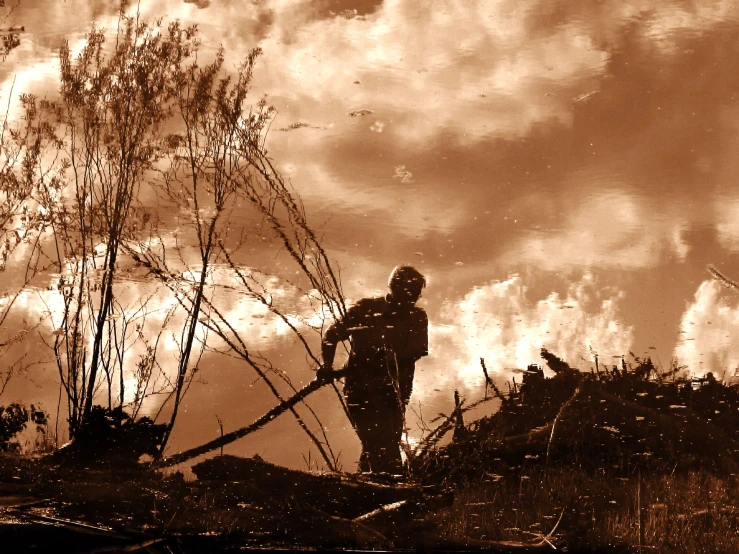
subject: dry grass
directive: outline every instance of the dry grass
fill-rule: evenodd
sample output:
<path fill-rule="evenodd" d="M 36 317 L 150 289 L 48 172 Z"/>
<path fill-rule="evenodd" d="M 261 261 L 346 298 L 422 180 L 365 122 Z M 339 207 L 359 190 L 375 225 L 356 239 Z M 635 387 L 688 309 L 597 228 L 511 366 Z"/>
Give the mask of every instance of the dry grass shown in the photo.
<path fill-rule="evenodd" d="M 621 545 L 630 549 L 639 547 L 639 478 L 635 475 L 628 478 L 564 468 L 541 468 L 525 474 L 500 478 L 491 475 L 484 481 L 463 486 L 457 493 L 454 506 L 442 515 L 439 531 L 452 536 L 494 540 L 528 541 L 549 537 L 553 544 L 564 548 L 603 547 Z M 735 477 L 721 478 L 702 472 L 693 472 L 684 474 L 643 476 L 641 490 L 641 500 L 644 528 L 643 548 L 650 552 L 680 553 L 721 552 L 739 552 L 739 493 Z"/>

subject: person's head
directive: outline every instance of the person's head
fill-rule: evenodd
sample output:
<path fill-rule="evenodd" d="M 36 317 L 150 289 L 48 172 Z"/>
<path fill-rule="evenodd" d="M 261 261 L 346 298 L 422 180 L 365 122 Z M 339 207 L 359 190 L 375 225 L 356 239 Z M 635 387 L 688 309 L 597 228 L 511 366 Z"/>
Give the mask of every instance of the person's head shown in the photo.
<path fill-rule="evenodd" d="M 426 279 L 421 273 L 411 266 L 402 265 L 394 268 L 390 276 L 388 284 L 392 299 L 400 304 L 412 305 L 415 304 L 421 295 L 422 290 L 426 284 Z"/>

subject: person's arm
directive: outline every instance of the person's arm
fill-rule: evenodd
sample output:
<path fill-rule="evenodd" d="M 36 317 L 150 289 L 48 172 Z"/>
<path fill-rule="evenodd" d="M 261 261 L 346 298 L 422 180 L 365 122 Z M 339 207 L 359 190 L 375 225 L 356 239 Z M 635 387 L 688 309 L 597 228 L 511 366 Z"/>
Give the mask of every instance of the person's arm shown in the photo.
<path fill-rule="evenodd" d="M 341 322 L 336 322 L 328 328 L 324 334 L 321 346 L 322 359 L 323 363 L 322 368 L 329 370 L 333 368 L 333 364 L 338 343 L 348 338 L 345 325 Z"/>
<path fill-rule="evenodd" d="M 411 397 L 414 377 L 414 362 L 410 362 L 407 367 L 399 367 L 399 390 L 403 406 L 407 406 Z"/>
<path fill-rule="evenodd" d="M 411 396 L 412 392 L 415 367 L 415 362 L 424 356 L 428 355 L 428 319 L 427 314 L 420 308 L 410 329 L 410 343 L 412 355 L 412 361 L 405 366 L 400 368 L 399 375 L 399 382 L 401 397 L 404 405 L 407 406 Z"/>
<path fill-rule="evenodd" d="M 349 339 L 351 334 L 349 330 L 352 324 L 355 319 L 359 303 L 348 310 L 344 318 L 336 321 L 325 331 L 322 341 L 321 348 L 322 360 L 323 364 L 320 370 L 328 371 L 332 370 L 336 351 L 338 343 Z"/>
<path fill-rule="evenodd" d="M 423 357 L 428 355 L 428 318 L 426 312 L 420 308 L 417 319 L 411 330 L 411 341 L 413 346 L 414 356 L 414 361 L 416 361 Z"/>

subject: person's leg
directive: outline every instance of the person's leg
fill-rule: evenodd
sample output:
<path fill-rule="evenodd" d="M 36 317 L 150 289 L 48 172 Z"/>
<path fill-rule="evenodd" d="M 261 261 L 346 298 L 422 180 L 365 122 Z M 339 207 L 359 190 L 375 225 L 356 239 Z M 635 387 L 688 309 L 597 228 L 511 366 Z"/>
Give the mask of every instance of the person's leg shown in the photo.
<path fill-rule="evenodd" d="M 354 400 L 347 399 L 347 407 L 354 424 L 356 432 L 362 446 L 362 450 L 359 461 L 358 468 L 358 472 L 368 472 L 372 470 L 370 463 L 370 457 L 368 454 L 368 442 L 371 446 L 372 442 L 371 436 L 373 419 L 367 410 L 367 402 L 358 402 Z"/>
<path fill-rule="evenodd" d="M 366 451 L 363 446 L 358 465 L 358 472 L 364 473 L 371 472 L 371 466 L 370 468 L 369 458 Z"/>
<path fill-rule="evenodd" d="M 393 397 L 380 396 L 370 400 L 347 402 L 347 406 L 356 428 L 362 447 L 358 470 L 362 472 L 370 471 L 397 474 L 402 473 L 402 460 L 400 454 L 400 443 L 403 425 L 402 412 L 398 406 L 397 400 Z"/>
<path fill-rule="evenodd" d="M 389 433 L 383 433 L 382 436 L 378 436 L 373 448 L 368 452 L 372 471 L 379 472 L 384 472 L 394 474 L 402 474 L 402 460 L 400 454 L 400 450 L 399 443 L 393 440 Z"/>
<path fill-rule="evenodd" d="M 400 441 L 402 430 L 402 421 L 397 421 L 403 417 L 399 413 L 397 402 L 394 398 L 387 397 L 377 399 L 372 405 L 370 410 L 374 424 L 368 438 L 370 443 L 367 449 L 372 471 L 396 474 L 402 473 L 402 462 L 400 454 Z"/>

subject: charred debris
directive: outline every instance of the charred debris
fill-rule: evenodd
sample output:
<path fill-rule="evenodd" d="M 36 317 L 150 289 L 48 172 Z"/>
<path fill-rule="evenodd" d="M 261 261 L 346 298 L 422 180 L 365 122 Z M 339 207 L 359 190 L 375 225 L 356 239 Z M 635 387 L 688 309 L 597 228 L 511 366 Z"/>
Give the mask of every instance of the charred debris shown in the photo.
<path fill-rule="evenodd" d="M 541 366 L 529 365 L 518 384 L 514 379 L 505 394 L 494 385 L 483 365 L 489 387 L 500 402 L 500 409 L 490 416 L 465 424 L 464 413 L 467 409 L 462 402 L 441 424 L 453 432 L 454 440 L 446 446 L 434 446 L 441 437 L 435 436 L 424 444 L 419 455 L 413 461 L 415 471 L 421 481 L 455 483 L 480 477 L 486 473 L 513 473 L 523 468 L 540 465 L 594 469 L 606 467 L 615 475 L 648 472 L 703 470 L 723 474 L 737 473 L 739 458 L 739 387 L 719 381 L 710 372 L 700 379 L 684 376 L 684 368 L 674 367 L 665 372 L 659 371 L 649 358 L 641 359 L 632 355 L 632 362 L 621 359 L 619 364 L 608 367 L 599 363 L 588 372 L 580 372 L 546 349 L 542 349 L 542 357 L 555 376 L 546 379 Z"/>

